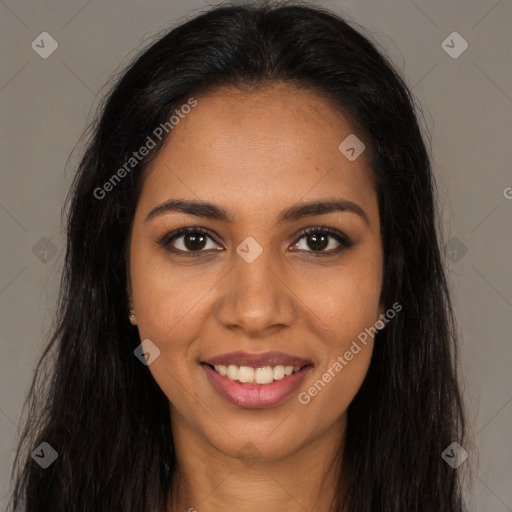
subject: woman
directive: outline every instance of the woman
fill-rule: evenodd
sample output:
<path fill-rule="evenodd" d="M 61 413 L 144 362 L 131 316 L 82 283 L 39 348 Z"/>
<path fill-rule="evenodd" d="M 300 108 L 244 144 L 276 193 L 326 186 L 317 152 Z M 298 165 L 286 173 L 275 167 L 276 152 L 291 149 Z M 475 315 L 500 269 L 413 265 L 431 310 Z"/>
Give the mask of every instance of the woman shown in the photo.
<path fill-rule="evenodd" d="M 70 192 L 68 242 L 56 331 L 38 366 L 30 396 L 30 413 L 16 457 L 17 477 L 12 510 L 90 511 L 267 510 L 426 512 L 464 510 L 459 473 L 441 455 L 454 442 L 465 445 L 464 411 L 456 375 L 456 338 L 437 228 L 433 176 L 409 91 L 393 68 L 369 40 L 329 11 L 301 5 L 217 7 L 172 30 L 144 51 L 124 74 L 106 99 Z"/>

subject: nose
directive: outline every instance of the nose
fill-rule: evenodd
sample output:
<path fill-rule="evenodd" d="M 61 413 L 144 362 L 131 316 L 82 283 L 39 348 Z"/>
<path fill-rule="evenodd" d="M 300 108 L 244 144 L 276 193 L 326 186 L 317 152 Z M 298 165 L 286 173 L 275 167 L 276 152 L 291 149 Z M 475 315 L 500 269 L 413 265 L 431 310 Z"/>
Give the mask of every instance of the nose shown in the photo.
<path fill-rule="evenodd" d="M 216 306 L 216 319 L 224 327 L 234 331 L 237 330 L 247 337 L 253 338 L 265 336 L 275 331 L 292 325 L 296 318 L 297 306 L 296 302 L 298 298 L 294 292 L 292 284 L 288 282 L 287 273 L 283 265 L 278 262 L 269 251 L 264 250 L 262 254 L 255 260 L 249 263 L 237 254 L 234 254 L 233 268 L 229 273 L 222 289 L 222 294 Z"/>

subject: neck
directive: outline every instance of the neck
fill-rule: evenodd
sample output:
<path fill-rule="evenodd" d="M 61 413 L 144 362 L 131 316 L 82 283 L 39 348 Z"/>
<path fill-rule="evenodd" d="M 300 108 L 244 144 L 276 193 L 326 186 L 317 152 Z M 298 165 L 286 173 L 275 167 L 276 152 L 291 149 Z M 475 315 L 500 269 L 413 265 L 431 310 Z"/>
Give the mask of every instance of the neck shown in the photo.
<path fill-rule="evenodd" d="M 328 430 L 306 445 L 280 459 L 258 458 L 258 449 L 248 443 L 244 456 L 232 457 L 220 451 L 188 426 L 177 412 L 173 410 L 173 435 L 177 464 L 172 487 L 172 507 L 169 512 L 187 511 L 210 512 L 221 510 L 225 512 L 254 512 L 264 510 L 270 512 L 303 512 L 309 510 L 328 512 L 336 491 L 340 463 L 338 446 L 346 424 L 345 415 Z"/>

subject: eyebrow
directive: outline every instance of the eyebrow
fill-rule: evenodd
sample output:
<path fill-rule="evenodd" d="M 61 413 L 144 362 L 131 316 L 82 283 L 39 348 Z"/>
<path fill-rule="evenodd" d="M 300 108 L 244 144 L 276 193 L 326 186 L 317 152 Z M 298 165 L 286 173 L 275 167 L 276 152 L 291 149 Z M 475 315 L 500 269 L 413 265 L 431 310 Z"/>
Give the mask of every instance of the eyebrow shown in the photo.
<path fill-rule="evenodd" d="M 347 200 L 336 198 L 331 198 L 296 204 L 283 210 L 279 215 L 277 220 L 277 224 L 299 220 L 304 217 L 321 215 L 339 211 L 353 213 L 361 217 L 367 225 L 370 225 L 368 217 L 363 209 L 357 204 Z M 199 217 L 231 224 L 234 220 L 233 216 L 225 209 L 210 202 L 197 200 L 175 199 L 171 199 L 153 208 L 146 217 L 144 223 L 159 215 L 171 212 L 179 212 L 192 215 Z"/>

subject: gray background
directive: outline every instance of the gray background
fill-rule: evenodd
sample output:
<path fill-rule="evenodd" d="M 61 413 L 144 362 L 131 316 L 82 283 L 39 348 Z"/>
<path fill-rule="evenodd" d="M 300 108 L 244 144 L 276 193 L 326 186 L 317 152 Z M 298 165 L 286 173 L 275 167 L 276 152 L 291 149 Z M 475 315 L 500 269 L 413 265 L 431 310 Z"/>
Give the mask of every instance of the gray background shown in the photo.
<path fill-rule="evenodd" d="M 512 512 L 512 440 L 512 387 L 511 382 L 512 278 L 510 270 L 512 198 L 511 160 L 512 92 L 511 51 L 512 4 L 510 0 L 453 1 L 387 0 L 372 1 L 340 0 L 320 2 L 369 30 L 406 79 L 421 109 L 439 185 L 450 278 L 461 337 L 463 384 L 472 424 L 473 447 L 465 464 L 471 465 L 476 474 L 470 511 Z M 157 33 L 184 20 L 210 4 L 204 1 L 52 1 L 0 0 L 1 77 L 0 82 L 1 135 L 0 214 L 0 306 L 2 355 L 0 362 L 0 510 L 5 508 L 21 409 L 52 322 L 65 246 L 60 214 L 77 157 L 76 143 L 92 116 L 109 78 Z M 60 45 L 51 56 L 44 60 L 31 47 L 31 42 L 46 30 Z M 451 58 L 441 44 L 455 30 L 470 44 L 458 58 Z M 458 50 L 459 43 L 446 42 Z"/>

